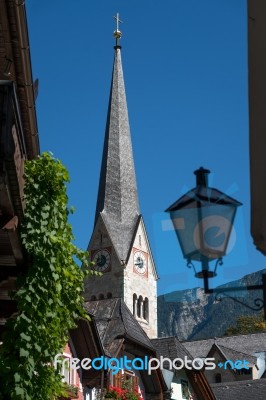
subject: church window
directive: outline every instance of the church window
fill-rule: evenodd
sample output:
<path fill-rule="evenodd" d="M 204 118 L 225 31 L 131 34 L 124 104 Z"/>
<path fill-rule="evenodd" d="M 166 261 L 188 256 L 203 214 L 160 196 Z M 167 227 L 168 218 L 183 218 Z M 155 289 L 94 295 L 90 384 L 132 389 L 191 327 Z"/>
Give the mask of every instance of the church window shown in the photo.
<path fill-rule="evenodd" d="M 91 296 L 91 301 L 95 301 L 96 300 L 96 296 L 94 295 Z"/>
<path fill-rule="evenodd" d="M 136 316 L 137 310 L 137 296 L 134 292 L 133 297 L 133 315 Z"/>
<path fill-rule="evenodd" d="M 110 292 L 107 293 L 107 297 L 108 299 L 112 298 L 112 293 Z"/>
<path fill-rule="evenodd" d="M 149 301 L 147 297 L 146 297 L 143 304 L 143 318 L 147 321 L 149 321 Z"/>
<path fill-rule="evenodd" d="M 137 304 L 137 317 L 142 318 L 143 316 L 143 300 L 142 296 L 139 296 Z"/>
<path fill-rule="evenodd" d="M 104 299 L 104 295 L 103 294 L 99 294 L 99 300 L 100 300 Z"/>
<path fill-rule="evenodd" d="M 134 292 L 133 297 L 133 315 L 141 319 L 145 319 L 148 323 L 149 319 L 149 301 L 147 297 L 146 297 L 144 301 L 142 296 L 137 297 L 137 296 Z"/>

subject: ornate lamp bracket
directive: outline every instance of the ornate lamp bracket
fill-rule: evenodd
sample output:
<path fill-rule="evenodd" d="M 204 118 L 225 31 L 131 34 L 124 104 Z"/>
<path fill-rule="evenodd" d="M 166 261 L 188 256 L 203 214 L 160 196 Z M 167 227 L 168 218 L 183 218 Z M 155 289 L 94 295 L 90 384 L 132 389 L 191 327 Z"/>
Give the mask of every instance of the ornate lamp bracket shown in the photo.
<path fill-rule="evenodd" d="M 221 301 L 227 298 L 242 305 L 251 310 L 255 311 L 259 311 L 263 309 L 264 307 L 264 299 L 258 298 L 257 298 L 253 300 L 254 306 L 252 306 L 241 300 L 237 297 L 234 297 L 226 293 L 225 291 L 231 291 L 231 292 L 235 290 L 241 291 L 246 290 L 250 290 L 248 286 L 243 288 L 237 287 L 232 287 L 226 288 L 224 292 L 222 289 L 217 291 L 217 292 L 214 290 L 210 290 L 209 292 L 214 294 L 215 296 L 215 300 L 217 301 Z M 256 289 L 263 289 L 262 285 L 256 285 L 258 286 Z M 250 289 L 253 290 L 255 290 L 254 289 Z"/>
<path fill-rule="evenodd" d="M 197 274 L 195 266 L 192 262 L 191 259 L 188 259 L 187 262 L 187 267 L 191 269 L 191 267 L 194 271 L 195 275 Z"/>
<path fill-rule="evenodd" d="M 221 258 L 217 259 L 214 270 L 214 276 L 216 276 L 216 269 L 217 271 L 218 266 L 222 266 L 223 265 L 223 261 L 222 256 Z"/>

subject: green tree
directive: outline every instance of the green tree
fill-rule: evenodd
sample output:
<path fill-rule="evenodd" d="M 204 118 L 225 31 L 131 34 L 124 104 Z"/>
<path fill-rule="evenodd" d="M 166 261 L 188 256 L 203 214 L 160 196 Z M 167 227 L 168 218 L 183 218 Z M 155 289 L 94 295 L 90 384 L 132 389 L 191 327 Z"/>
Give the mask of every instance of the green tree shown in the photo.
<path fill-rule="evenodd" d="M 226 330 L 225 335 L 226 336 L 237 334 L 246 334 L 259 332 L 266 331 L 266 322 L 263 315 L 259 314 L 258 316 L 241 316 L 237 318 L 236 325 L 232 327 L 230 327 Z"/>
<path fill-rule="evenodd" d="M 88 254 L 74 246 L 72 228 L 68 221 L 68 216 L 71 211 L 68 207 L 68 198 L 66 192 L 66 184 L 69 180 L 68 172 L 59 160 L 54 159 L 49 153 L 45 153 L 37 159 L 26 163 L 25 170 L 25 214 L 21 238 L 30 260 L 30 266 L 26 277 L 22 279 L 14 296 L 18 307 L 18 315 L 7 322 L 7 330 L 0 348 L 0 398 L 6 400 L 10 399 L 27 400 L 51 400 L 62 394 L 64 390 L 59 370 L 55 370 L 52 363 L 55 355 L 61 353 L 68 339 L 68 330 L 75 327 L 75 322 L 79 317 L 88 318 L 83 306 L 83 296 L 84 280 L 87 275 Z M 84 265 L 81 269 L 77 263 L 78 259 Z"/>

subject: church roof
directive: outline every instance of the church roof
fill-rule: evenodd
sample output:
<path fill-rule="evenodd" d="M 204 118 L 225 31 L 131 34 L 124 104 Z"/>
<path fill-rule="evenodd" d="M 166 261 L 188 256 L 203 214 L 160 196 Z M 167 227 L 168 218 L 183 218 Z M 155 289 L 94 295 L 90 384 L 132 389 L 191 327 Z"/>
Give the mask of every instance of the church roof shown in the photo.
<path fill-rule="evenodd" d="M 105 299 L 96 301 L 89 301 L 85 303 L 85 307 L 89 313 L 94 315 L 94 319 L 99 333 L 100 338 L 106 351 L 112 356 L 116 356 L 116 353 L 120 346 L 121 340 L 126 338 L 138 344 L 143 347 L 154 351 L 154 347 L 147 335 L 136 320 L 124 302 L 121 298 L 113 298 L 109 299 Z"/>
<path fill-rule="evenodd" d="M 95 224 L 101 212 L 120 258 L 124 261 L 127 257 L 139 214 L 139 208 L 136 181 L 128 115 L 121 57 L 121 46 L 115 46 L 115 53 L 107 119 L 100 177 L 95 218 Z"/>

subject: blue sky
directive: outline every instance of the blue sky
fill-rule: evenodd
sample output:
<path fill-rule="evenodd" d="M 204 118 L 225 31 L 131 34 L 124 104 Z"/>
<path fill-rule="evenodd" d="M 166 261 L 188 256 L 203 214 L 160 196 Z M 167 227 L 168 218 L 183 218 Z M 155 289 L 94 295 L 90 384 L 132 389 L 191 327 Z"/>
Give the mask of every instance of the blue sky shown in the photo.
<path fill-rule="evenodd" d="M 202 285 L 186 267 L 173 231 L 162 231 L 162 221 L 169 217 L 163 211 L 187 190 L 195 186 L 193 171 L 201 166 L 211 169 L 211 184 L 245 204 L 238 213 L 235 224 L 236 240 L 231 253 L 226 257 L 217 277 L 210 282 L 213 286 L 241 277 L 245 274 L 265 267 L 265 258 L 255 250 L 250 235 L 249 163 L 248 144 L 247 29 L 246 0 L 167 0 L 163 2 L 156 0 L 101 0 L 97 1 L 79 0 L 26 0 L 33 72 L 34 78 L 39 78 L 39 93 L 37 101 L 38 124 L 42 151 L 50 151 L 65 164 L 70 173 L 71 181 L 68 191 L 70 204 L 75 206 L 76 211 L 71 220 L 77 244 L 83 248 L 87 247 L 92 230 L 98 185 L 112 67 L 115 23 L 113 16 L 118 11 L 123 21 L 122 56 L 140 204 L 147 228 L 159 275 L 159 294 Z"/>

